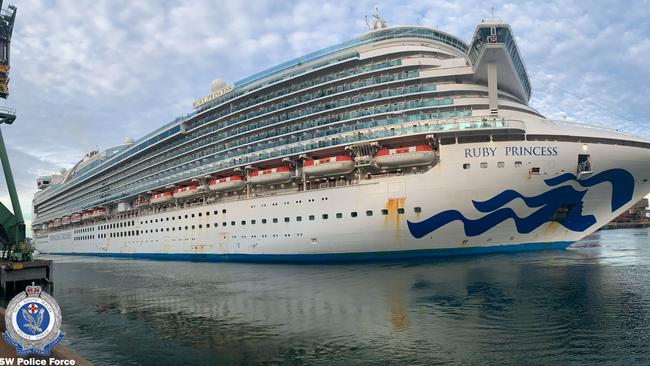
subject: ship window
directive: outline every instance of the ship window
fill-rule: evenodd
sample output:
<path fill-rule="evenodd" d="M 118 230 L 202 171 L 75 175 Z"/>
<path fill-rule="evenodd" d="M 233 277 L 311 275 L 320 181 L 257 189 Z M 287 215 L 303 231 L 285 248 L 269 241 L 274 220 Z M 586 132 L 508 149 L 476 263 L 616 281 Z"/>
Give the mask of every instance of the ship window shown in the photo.
<path fill-rule="evenodd" d="M 185 215 L 186 220 L 188 217 L 188 215 Z"/>
<path fill-rule="evenodd" d="M 297 216 L 296 219 L 296 221 L 302 221 L 302 217 L 301 216 Z"/>
<path fill-rule="evenodd" d="M 403 208 L 398 208 L 397 210 L 398 214 L 403 214 L 405 213 L 405 209 Z"/>
<path fill-rule="evenodd" d="M 322 214 L 322 219 L 328 219 L 328 214 Z"/>
<path fill-rule="evenodd" d="M 197 226 L 199 227 L 197 228 L 202 229 L 202 225 L 201 224 Z"/>
<path fill-rule="evenodd" d="M 168 233 L 169 229 L 170 228 L 166 228 L 165 232 L 166 230 Z"/>
<path fill-rule="evenodd" d="M 198 216 L 201 217 L 202 215 L 201 211 L 200 213 L 199 211 Z"/>
<path fill-rule="evenodd" d="M 218 223 L 216 221 L 214 224 L 214 227 L 218 227 Z"/>
<path fill-rule="evenodd" d="M 175 227 L 172 227 L 172 231 L 175 231 Z"/>
<path fill-rule="evenodd" d="M 421 207 L 415 207 L 414 210 L 415 213 L 421 213 L 422 210 Z"/>
<path fill-rule="evenodd" d="M 182 217 L 180 214 L 178 217 L 179 220 L 183 218 Z"/>
<path fill-rule="evenodd" d="M 273 218 L 272 222 L 273 220 L 273 223 L 277 223 L 278 221 L 278 219 L 277 218 Z"/>
<path fill-rule="evenodd" d="M 343 214 L 341 213 L 336 213 L 336 218 L 340 218 L 338 219 L 342 218 Z"/>
<path fill-rule="evenodd" d="M 225 214 L 226 213 L 226 209 L 223 209 L 222 212 L 223 213 Z"/>
<path fill-rule="evenodd" d="M 520 167 L 522 166 L 522 162 L 520 161 L 515 161 L 514 166 L 516 167 Z"/>
<path fill-rule="evenodd" d="M 235 224 L 235 221 L 231 221 L 230 224 L 232 226 L 236 225 Z"/>
<path fill-rule="evenodd" d="M 536 175 L 540 174 L 540 168 L 538 167 L 532 167 L 531 170 L 531 174 L 536 174 Z"/>
<path fill-rule="evenodd" d="M 252 219 L 251 222 L 252 225 L 256 224 L 256 220 L 254 219 Z"/>
<path fill-rule="evenodd" d="M 262 224 L 266 224 L 267 223 L 267 219 L 263 219 L 261 220 Z"/>
<path fill-rule="evenodd" d="M 217 215 L 218 213 L 218 211 L 216 210 L 212 212 L 215 214 L 213 215 Z"/>
<path fill-rule="evenodd" d="M 166 217 L 166 221 L 169 221 L 169 217 Z"/>
<path fill-rule="evenodd" d="M 313 215 L 309 215 L 309 220 L 311 221 L 315 220 L 315 216 Z"/>
<path fill-rule="evenodd" d="M 246 221 L 244 220 L 242 220 L 241 223 L 241 225 L 246 225 Z"/>
<path fill-rule="evenodd" d="M 172 218 L 172 222 L 173 221 L 175 220 L 175 216 L 170 217 Z"/>
<path fill-rule="evenodd" d="M 285 217 L 284 220 L 284 222 L 288 222 L 286 223 L 290 222 L 290 218 L 289 217 Z"/>
<path fill-rule="evenodd" d="M 498 168 L 503 168 L 505 167 L 505 163 L 503 162 L 498 162 L 497 165 Z"/>
<path fill-rule="evenodd" d="M 373 216 L 373 211 L 371 210 L 367 210 L 366 212 L 366 216 Z"/>
<path fill-rule="evenodd" d="M 488 167 L 488 163 L 486 162 L 481 162 L 480 165 L 481 168 L 486 168 Z"/>
<path fill-rule="evenodd" d="M 185 226 L 185 230 L 188 230 L 188 226 Z"/>
<path fill-rule="evenodd" d="M 463 165 L 463 169 L 470 169 L 470 163 L 464 163 Z"/>
<path fill-rule="evenodd" d="M 357 217 L 357 212 L 351 212 L 351 217 Z"/>
<path fill-rule="evenodd" d="M 209 211 L 206 211 L 205 215 L 206 213 L 206 216 L 208 216 L 210 215 Z"/>
<path fill-rule="evenodd" d="M 195 214 L 191 214 L 191 217 L 194 218 L 195 216 Z"/>
<path fill-rule="evenodd" d="M 386 209 L 382 209 L 381 211 L 382 215 L 388 215 L 388 210 Z"/>

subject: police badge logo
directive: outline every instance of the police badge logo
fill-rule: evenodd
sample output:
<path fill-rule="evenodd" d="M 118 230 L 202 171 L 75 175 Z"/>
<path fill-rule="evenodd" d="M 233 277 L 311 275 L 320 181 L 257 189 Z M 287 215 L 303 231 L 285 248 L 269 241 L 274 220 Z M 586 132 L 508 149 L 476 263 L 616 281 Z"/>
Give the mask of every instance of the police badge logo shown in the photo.
<path fill-rule="evenodd" d="M 58 304 L 54 298 L 42 290 L 40 286 L 35 286 L 33 282 L 31 286 L 27 286 L 25 290 L 14 297 L 7 306 L 5 316 L 6 331 L 2 334 L 5 340 L 16 348 L 17 354 L 21 356 L 33 354 L 48 356 L 53 346 L 60 342 L 64 335 L 60 330 L 61 320 L 61 312 Z"/>

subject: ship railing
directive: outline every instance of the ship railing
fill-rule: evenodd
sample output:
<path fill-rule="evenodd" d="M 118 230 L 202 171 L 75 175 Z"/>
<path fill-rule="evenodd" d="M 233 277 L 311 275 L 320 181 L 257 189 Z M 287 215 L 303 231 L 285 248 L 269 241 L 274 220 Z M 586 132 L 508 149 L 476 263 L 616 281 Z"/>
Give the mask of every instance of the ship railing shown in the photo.
<path fill-rule="evenodd" d="M 416 121 L 410 121 L 406 118 L 398 124 L 373 126 L 364 129 L 331 135 L 327 135 L 308 141 L 303 141 L 285 145 L 280 149 L 275 146 L 241 155 L 229 157 L 216 157 L 203 167 L 197 167 L 187 172 L 176 172 L 155 182 L 148 182 L 133 188 L 134 190 L 145 191 L 162 186 L 227 169 L 244 164 L 257 163 L 287 155 L 306 153 L 337 145 L 344 146 L 351 143 L 376 141 L 389 137 L 407 136 L 430 133 L 446 134 L 466 131 L 516 129 L 525 131 L 525 125 L 524 121 L 492 117 L 466 116 L 446 119 L 427 119 Z M 93 202 L 88 205 L 97 205 L 114 201 L 135 194 L 134 192 L 126 192 L 122 191 L 113 196 L 103 197 L 101 201 Z M 337 137 L 336 142 L 331 137 Z"/>

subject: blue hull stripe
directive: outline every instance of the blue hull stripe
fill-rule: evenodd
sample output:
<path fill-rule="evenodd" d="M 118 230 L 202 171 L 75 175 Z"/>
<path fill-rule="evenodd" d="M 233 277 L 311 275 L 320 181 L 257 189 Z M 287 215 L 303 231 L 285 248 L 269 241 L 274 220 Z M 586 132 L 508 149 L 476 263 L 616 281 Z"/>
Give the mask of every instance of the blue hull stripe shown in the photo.
<path fill-rule="evenodd" d="M 213 262 L 252 262 L 265 263 L 272 262 L 299 263 L 349 262 L 370 261 L 379 261 L 428 258 L 461 255 L 469 255 L 493 253 L 555 249 L 564 249 L 573 242 L 552 242 L 548 243 L 535 243 L 478 247 L 437 249 L 354 253 L 304 254 L 196 254 L 144 253 L 43 253 L 47 254 L 91 256 L 164 260 L 194 261 Z"/>

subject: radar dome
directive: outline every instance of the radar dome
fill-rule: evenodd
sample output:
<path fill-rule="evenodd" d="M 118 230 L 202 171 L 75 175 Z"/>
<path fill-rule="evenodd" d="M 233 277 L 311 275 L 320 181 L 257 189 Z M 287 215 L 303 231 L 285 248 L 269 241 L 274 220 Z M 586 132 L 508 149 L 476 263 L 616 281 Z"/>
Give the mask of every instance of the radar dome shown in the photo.
<path fill-rule="evenodd" d="M 134 139 L 130 137 L 127 137 L 124 142 L 125 145 L 130 145 L 134 144 Z"/>
<path fill-rule="evenodd" d="M 225 87 L 226 86 L 226 82 L 224 80 L 220 79 L 214 79 L 211 83 L 211 88 L 212 92 L 214 92 Z"/>

